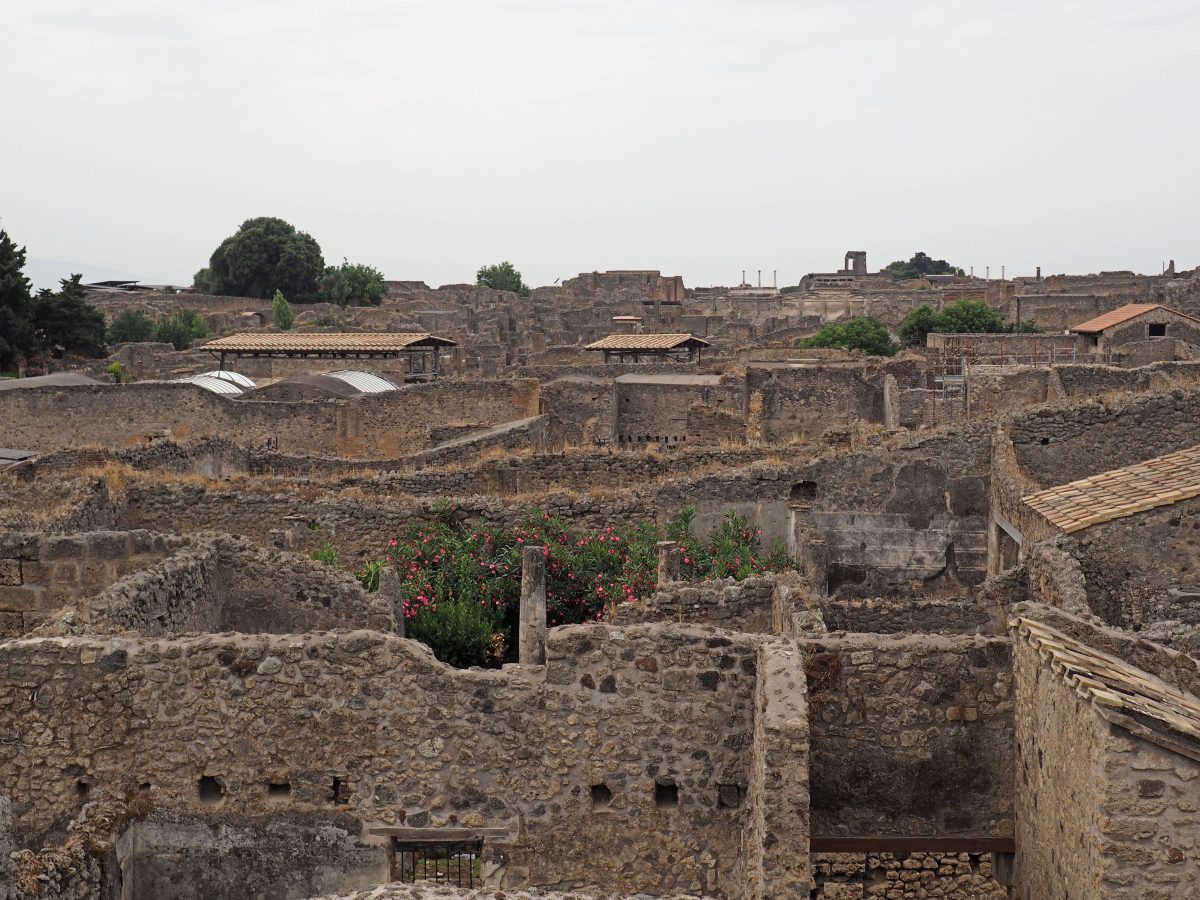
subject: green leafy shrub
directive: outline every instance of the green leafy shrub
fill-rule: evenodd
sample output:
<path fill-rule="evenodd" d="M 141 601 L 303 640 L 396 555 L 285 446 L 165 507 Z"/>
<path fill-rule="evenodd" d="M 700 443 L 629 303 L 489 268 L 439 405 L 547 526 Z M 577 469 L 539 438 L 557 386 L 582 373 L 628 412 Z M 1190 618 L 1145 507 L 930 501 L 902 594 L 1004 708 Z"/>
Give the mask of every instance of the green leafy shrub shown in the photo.
<path fill-rule="evenodd" d="M 892 340 L 886 328 L 872 317 L 856 317 L 844 322 L 834 322 L 824 325 L 816 335 L 797 341 L 796 346 L 800 348 L 842 348 L 848 350 L 858 350 L 874 356 L 893 356 L 900 347 Z"/>
<path fill-rule="evenodd" d="M 155 327 L 154 321 L 148 316 L 142 312 L 134 309 L 125 309 L 118 314 L 109 325 L 106 338 L 109 344 L 115 344 L 129 342 L 148 342 L 153 338 Z"/>
<path fill-rule="evenodd" d="M 115 383 L 120 384 L 123 380 L 124 373 L 121 364 L 117 362 L 113 362 L 106 366 L 105 371 L 113 377 Z"/>
<path fill-rule="evenodd" d="M 461 668 L 492 665 L 493 636 L 499 632 L 499 613 L 485 603 L 465 597 L 453 597 L 424 609 L 406 622 L 406 635 L 430 646 L 436 658 L 449 665 Z"/>
<path fill-rule="evenodd" d="M 1042 329 L 1032 320 L 1010 324 L 1005 323 L 1001 314 L 981 300 L 973 299 L 965 299 L 945 305 L 937 312 L 927 304 L 923 304 L 910 311 L 901 324 L 898 331 L 901 341 L 909 346 L 925 346 L 928 333 L 966 334 L 991 333 L 1041 333 Z"/>
<path fill-rule="evenodd" d="M 290 330 L 295 320 L 295 315 L 292 306 L 288 302 L 281 291 L 275 290 L 272 302 L 272 315 L 274 324 L 281 330 Z"/>
<path fill-rule="evenodd" d="M 208 337 L 208 329 L 203 316 L 195 310 L 183 310 L 157 323 L 153 338 L 156 342 L 170 343 L 178 350 L 188 349 L 194 341 L 201 340 Z"/>

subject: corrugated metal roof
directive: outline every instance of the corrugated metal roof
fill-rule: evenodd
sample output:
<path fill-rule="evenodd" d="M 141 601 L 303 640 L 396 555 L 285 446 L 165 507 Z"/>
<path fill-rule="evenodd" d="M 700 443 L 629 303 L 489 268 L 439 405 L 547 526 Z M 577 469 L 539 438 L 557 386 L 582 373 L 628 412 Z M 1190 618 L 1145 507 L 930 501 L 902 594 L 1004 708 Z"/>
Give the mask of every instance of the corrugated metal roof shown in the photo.
<path fill-rule="evenodd" d="M 585 346 L 584 350 L 662 350 L 681 349 L 693 347 L 700 348 L 711 346 L 708 342 L 686 333 L 674 333 L 670 334 L 622 334 L 610 335 Z"/>
<path fill-rule="evenodd" d="M 216 378 L 230 382 L 240 387 L 253 390 L 257 387 L 256 383 L 248 377 L 236 372 L 225 370 L 214 370 L 198 374 L 203 376 Z"/>
<path fill-rule="evenodd" d="M 340 380 L 350 385 L 362 393 L 367 394 L 377 394 L 397 390 L 401 385 L 389 379 L 373 373 L 356 370 L 343 370 L 324 374 L 328 377 Z"/>
<path fill-rule="evenodd" d="M 228 380 L 213 377 L 209 375 L 194 375 L 183 378 L 177 379 L 175 383 L 188 383 L 196 385 L 217 394 L 233 396 L 241 396 L 245 390 Z"/>
<path fill-rule="evenodd" d="M 230 353 L 290 352 L 300 353 L 379 352 L 396 352 L 423 346 L 456 346 L 455 342 L 425 333 L 269 333 L 257 334 L 247 333 L 232 335 L 206 343 L 200 348 L 208 351 Z"/>
<path fill-rule="evenodd" d="M 1157 507 L 1200 496 L 1200 445 L 1140 463 L 1109 471 L 1022 497 L 1023 502 L 1065 533 L 1070 533 Z"/>
<path fill-rule="evenodd" d="M 1144 303 L 1142 304 L 1129 304 L 1079 324 L 1071 328 L 1072 332 L 1089 334 L 1101 332 L 1111 327 L 1126 322 L 1153 310 L 1162 309 L 1179 316 L 1199 321 L 1193 317 L 1160 304 Z"/>

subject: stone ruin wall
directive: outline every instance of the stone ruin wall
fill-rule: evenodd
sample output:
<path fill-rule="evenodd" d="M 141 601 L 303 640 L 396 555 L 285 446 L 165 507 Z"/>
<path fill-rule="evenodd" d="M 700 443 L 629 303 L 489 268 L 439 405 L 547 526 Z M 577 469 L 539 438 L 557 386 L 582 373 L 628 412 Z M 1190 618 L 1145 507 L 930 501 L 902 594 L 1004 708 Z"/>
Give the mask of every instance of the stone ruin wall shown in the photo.
<path fill-rule="evenodd" d="M 846 635 L 805 640 L 810 717 L 812 832 L 815 836 L 936 835 L 1012 835 L 1013 709 L 1009 642 L 1006 638 L 922 635 Z"/>
<path fill-rule="evenodd" d="M 379 593 L 367 593 L 351 575 L 294 554 L 266 551 L 244 540 L 216 534 L 202 534 L 167 559 L 124 578 L 82 603 L 82 612 L 91 633 L 117 633 L 131 630 L 150 637 L 190 632 L 288 633 L 295 634 L 343 628 L 362 628 L 386 632 L 396 631 L 396 617 L 389 600 Z"/>
<path fill-rule="evenodd" d="M 0 639 L 24 634 L 46 618 L 50 612 L 107 588 L 119 579 L 164 559 L 187 541 L 183 538 L 137 530 L 124 532 L 104 532 L 70 536 L 10 532 L 0 533 Z"/>
<path fill-rule="evenodd" d="M 521 380 L 483 383 L 445 381 L 347 401 L 280 403 L 221 397 L 195 385 L 150 383 L 0 391 L 0 418 L 8 423 L 8 443 L 24 448 L 50 450 L 71 447 L 121 448 L 162 436 L 176 439 L 237 434 L 241 443 L 264 446 L 269 439 L 284 452 L 359 458 L 394 457 L 425 448 L 431 425 L 461 423 L 492 426 L 538 414 L 538 382 Z"/>
<path fill-rule="evenodd" d="M 1195 872 L 1194 826 L 1196 805 L 1191 798 L 1200 770 L 1198 762 L 1110 725 L 1069 685 L 1044 662 L 1026 639 L 1014 639 L 1015 716 L 1017 755 L 1016 800 L 1020 882 L 1017 897 L 1024 899 L 1078 895 L 1120 899 L 1185 897 Z"/>
<path fill-rule="evenodd" d="M 1021 469 L 1041 487 L 1054 486 L 1200 444 L 1200 435 L 1195 424 L 1200 413 L 1200 391 L 1177 389 L 1167 393 L 1131 396 L 1106 404 L 1099 403 L 1042 409 L 1014 419 L 1006 426 Z"/>
<path fill-rule="evenodd" d="M 613 890 L 647 887 L 735 895 L 741 830 L 747 811 L 758 640 L 703 631 L 577 626 L 550 631 L 544 684 L 520 672 L 450 671 L 414 642 L 367 631 L 298 636 L 207 635 L 164 642 L 90 637 L 21 640 L 0 644 L 4 744 L 13 751 L 0 760 L 0 785 L 13 802 L 18 841 L 36 845 L 63 816 L 78 811 L 82 784 L 117 792 L 146 790 L 157 809 L 217 813 L 233 826 L 267 812 L 348 813 L 371 822 L 419 827 L 451 825 L 508 827 L 514 835 L 492 858 L 507 867 L 506 883 L 568 885 L 606 875 Z M 53 736 L 52 743 L 34 742 L 33 735 Z"/>

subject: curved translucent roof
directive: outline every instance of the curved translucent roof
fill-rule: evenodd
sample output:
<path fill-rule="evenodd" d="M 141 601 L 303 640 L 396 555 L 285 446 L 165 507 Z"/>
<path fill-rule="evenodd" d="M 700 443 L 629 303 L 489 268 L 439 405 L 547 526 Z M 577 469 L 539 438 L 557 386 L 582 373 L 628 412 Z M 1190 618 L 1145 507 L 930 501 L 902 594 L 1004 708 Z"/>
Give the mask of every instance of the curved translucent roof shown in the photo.
<path fill-rule="evenodd" d="M 257 386 L 255 382 L 248 377 L 236 372 L 225 370 L 214 370 L 198 374 L 201 376 L 217 378 L 223 380 L 228 381 L 240 387 L 248 389 L 255 389 Z"/>
<path fill-rule="evenodd" d="M 217 394 L 239 396 L 244 393 L 244 389 L 226 379 L 213 377 L 208 374 L 200 374 L 177 379 L 175 383 L 191 383 Z"/>
<path fill-rule="evenodd" d="M 342 370 L 334 372 L 325 373 L 324 377 L 337 379 L 350 385 L 361 393 L 370 394 L 384 393 L 398 389 L 400 385 L 391 379 L 369 372 L 353 370 Z"/>

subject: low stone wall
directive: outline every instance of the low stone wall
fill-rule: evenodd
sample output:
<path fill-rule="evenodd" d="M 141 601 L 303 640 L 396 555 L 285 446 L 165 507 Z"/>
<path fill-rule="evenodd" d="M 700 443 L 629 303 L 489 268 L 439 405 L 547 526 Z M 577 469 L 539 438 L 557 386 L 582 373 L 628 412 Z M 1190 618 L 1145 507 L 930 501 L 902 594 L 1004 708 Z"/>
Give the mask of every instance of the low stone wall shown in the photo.
<path fill-rule="evenodd" d="M 389 601 L 378 593 L 368 593 L 349 575 L 294 554 L 263 550 L 250 542 L 221 535 L 198 535 L 192 544 L 160 563 L 122 579 L 84 604 L 83 617 L 90 630 L 99 633 L 130 631 L 156 636 L 190 632 L 291 633 L 319 632 L 337 628 L 366 628 L 389 633 L 397 627 Z"/>
<path fill-rule="evenodd" d="M 738 632 L 768 634 L 773 633 L 777 579 L 774 575 L 762 577 L 753 577 L 740 581 L 731 578 L 692 582 L 670 582 L 645 599 L 620 605 L 609 614 L 614 624 L 625 625 L 658 622 L 673 622 L 693 624 L 706 624 Z"/>
<path fill-rule="evenodd" d="M 816 885 L 811 900 L 866 900 L 878 897 L 890 900 L 920 900 L 931 897 L 951 898 L 955 900 L 1009 900 L 1008 890 L 995 879 L 991 853 L 921 853 L 903 854 L 815 854 L 813 863 Z"/>
<path fill-rule="evenodd" d="M 1009 644 L 1006 638 L 967 637 L 844 635 L 805 642 L 810 715 L 812 834 L 824 836 L 1012 835 L 1013 732 Z"/>
<path fill-rule="evenodd" d="M 993 621 L 991 612 L 976 602 L 961 600 L 871 598 L 858 600 L 821 600 L 820 610 L 827 629 L 831 632 L 836 631 L 889 634 L 973 634 L 988 629 Z"/>

